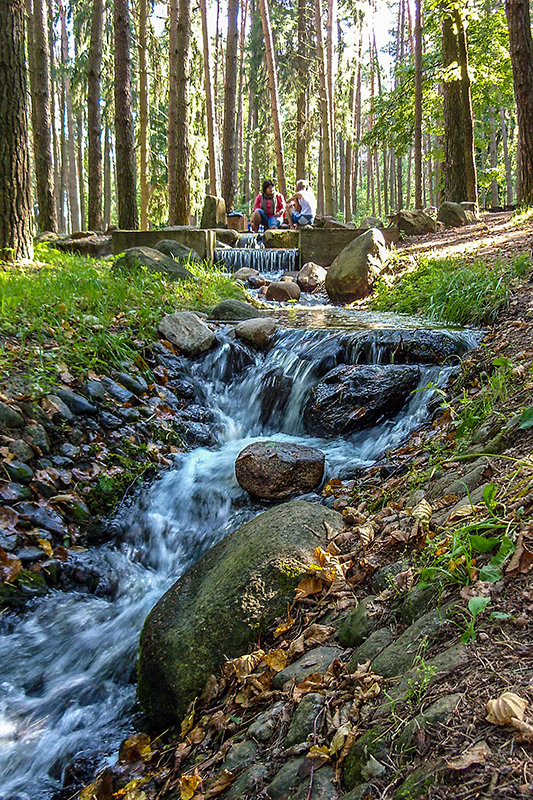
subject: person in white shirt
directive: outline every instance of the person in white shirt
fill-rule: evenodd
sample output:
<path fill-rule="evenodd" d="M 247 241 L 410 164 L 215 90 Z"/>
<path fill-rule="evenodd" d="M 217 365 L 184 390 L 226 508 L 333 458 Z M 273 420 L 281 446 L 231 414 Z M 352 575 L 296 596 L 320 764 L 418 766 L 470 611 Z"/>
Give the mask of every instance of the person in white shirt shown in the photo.
<path fill-rule="evenodd" d="M 295 193 L 287 202 L 287 214 L 289 225 L 293 229 L 313 224 L 316 214 L 316 198 L 308 182 L 304 180 L 298 180 Z"/>

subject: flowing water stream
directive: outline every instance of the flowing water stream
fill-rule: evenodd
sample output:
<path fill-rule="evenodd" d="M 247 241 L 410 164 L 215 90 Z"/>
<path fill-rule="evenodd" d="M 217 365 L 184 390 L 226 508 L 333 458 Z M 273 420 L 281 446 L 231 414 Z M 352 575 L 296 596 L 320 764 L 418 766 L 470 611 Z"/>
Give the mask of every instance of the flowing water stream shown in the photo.
<path fill-rule="evenodd" d="M 114 542 L 78 556 L 117 578 L 118 588 L 112 600 L 75 592 L 51 591 L 22 616 L 6 613 L 0 619 L 0 796 L 4 800 L 44 800 L 53 796 L 79 765 L 101 766 L 135 725 L 135 692 L 134 673 L 138 637 L 144 619 L 155 602 L 199 555 L 230 531 L 263 509 L 240 489 L 234 475 L 234 462 L 240 450 L 255 439 L 270 438 L 312 445 L 326 451 L 327 477 L 370 465 L 402 441 L 427 418 L 431 390 L 414 393 L 403 410 L 394 418 L 346 439 L 323 439 L 307 436 L 302 425 L 302 411 L 311 386 L 331 367 L 342 349 L 346 363 L 389 362 L 399 336 L 417 325 L 409 320 L 316 306 L 281 311 L 279 317 L 283 324 L 269 353 L 256 355 L 255 361 L 230 382 L 225 379 L 232 354 L 232 340 L 222 330 L 221 345 L 190 365 L 190 379 L 197 385 L 213 415 L 219 443 L 215 449 L 199 448 L 177 457 L 174 468 L 163 473 L 129 508 L 122 508 L 111 523 Z M 422 366 L 420 386 L 445 384 L 454 366 Z M 477 343 L 475 333 L 447 331 L 459 354 Z M 276 376 L 283 376 L 288 394 L 283 403 L 276 404 Z"/>

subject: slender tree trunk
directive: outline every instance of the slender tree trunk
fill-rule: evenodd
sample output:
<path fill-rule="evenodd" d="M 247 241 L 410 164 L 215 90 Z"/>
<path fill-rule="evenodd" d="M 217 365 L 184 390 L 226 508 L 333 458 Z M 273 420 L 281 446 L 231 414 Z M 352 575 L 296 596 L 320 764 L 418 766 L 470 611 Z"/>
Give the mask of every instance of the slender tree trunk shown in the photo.
<path fill-rule="evenodd" d="M 248 0 L 241 0 L 241 15 L 239 45 L 239 86 L 237 96 L 237 155 L 234 164 L 234 183 L 238 191 L 239 179 L 239 171 L 243 163 L 243 122 L 244 106 L 243 102 L 244 76 L 245 35 L 248 11 Z"/>
<path fill-rule="evenodd" d="M 209 33 L 207 17 L 207 0 L 200 0 L 200 6 L 202 18 L 203 51 L 204 57 L 204 84 L 206 96 L 206 108 L 207 122 L 209 165 L 209 190 L 211 195 L 218 195 L 217 176 L 216 147 L 215 142 L 215 116 L 213 90 L 211 78 L 210 53 Z"/>
<path fill-rule="evenodd" d="M 111 161 L 111 150 L 110 131 L 107 122 L 105 126 L 104 143 L 104 206 L 103 221 L 104 231 L 109 229 L 111 222 L 111 203 L 112 199 L 111 184 L 111 176 L 112 172 Z"/>
<path fill-rule="evenodd" d="M 251 157 L 252 155 L 251 140 L 249 133 L 252 129 L 252 123 L 253 115 L 251 99 L 249 97 L 248 109 L 247 129 L 248 133 L 245 138 L 245 153 L 246 151 L 243 187 L 243 202 L 245 206 L 249 205 L 251 198 Z"/>
<path fill-rule="evenodd" d="M 352 190 L 352 208 L 353 216 L 357 216 L 358 206 L 358 190 L 360 171 L 359 165 L 360 151 L 361 127 L 362 101 L 362 54 L 363 32 L 362 21 L 361 23 L 359 38 L 357 70 L 357 78 L 355 102 L 355 115 L 354 134 L 355 138 L 354 155 L 354 162 Z"/>
<path fill-rule="evenodd" d="M 86 218 L 85 195 L 85 175 L 84 164 L 85 160 L 84 151 L 84 136 L 83 113 L 83 109 L 80 105 L 76 116 L 77 138 L 78 143 L 77 152 L 77 166 L 80 206 L 80 225 L 82 230 L 86 230 Z"/>
<path fill-rule="evenodd" d="M 227 15 L 226 66 L 224 100 L 224 121 L 222 151 L 223 155 L 222 174 L 222 195 L 226 203 L 228 212 L 233 206 L 236 187 L 234 181 L 235 172 L 234 167 L 236 156 L 235 126 L 236 120 L 237 65 L 238 21 L 239 0 L 229 0 Z"/>
<path fill-rule="evenodd" d="M 68 147 L 66 131 L 66 110 L 65 87 L 64 82 L 62 79 L 60 91 L 61 95 L 60 106 L 60 151 L 61 157 L 60 162 L 60 180 L 61 202 L 64 231 L 66 232 L 68 228 L 69 208 L 68 175 Z"/>
<path fill-rule="evenodd" d="M 52 141 L 54 162 L 53 166 L 54 178 L 54 189 L 58 226 L 58 230 L 64 234 L 66 227 L 64 215 L 63 192 L 61 178 L 61 136 L 57 129 L 61 113 L 61 90 L 58 78 L 54 79 L 56 55 L 54 49 L 54 34 L 52 21 L 54 14 L 53 0 L 47 0 L 48 20 L 48 43 L 50 58 L 51 104 Z"/>
<path fill-rule="evenodd" d="M 339 172 L 342 177 L 344 177 L 346 169 L 346 152 L 345 143 L 340 133 L 338 134 L 339 168 Z M 339 211 L 344 217 L 345 213 L 345 191 L 344 193 L 345 185 L 344 180 L 339 181 Z"/>
<path fill-rule="evenodd" d="M 463 108 L 461 94 L 461 84 L 457 76 L 448 76 L 443 85 L 444 132 L 444 196 L 447 201 L 462 202 L 466 196 L 466 167 L 465 160 Z M 452 69 L 459 61 L 457 41 L 452 18 L 445 10 L 442 22 L 442 47 L 443 67 Z"/>
<path fill-rule="evenodd" d="M 410 209 L 411 203 L 411 176 L 412 164 L 413 148 L 409 148 L 407 156 L 407 165 L 406 188 L 406 208 Z M 424 199 L 422 197 L 422 205 L 419 207 L 423 207 Z M 424 183 L 422 180 L 422 188 L 424 188 Z"/>
<path fill-rule="evenodd" d="M 252 162 L 253 166 L 252 171 L 253 187 L 253 191 L 252 195 L 255 196 L 259 193 L 260 187 L 259 155 L 260 145 L 258 137 L 254 135 L 253 146 L 253 155 Z M 259 124 L 259 111 L 257 95 L 254 95 L 252 101 L 252 106 L 253 110 L 252 117 L 252 131 L 257 131 Z"/>
<path fill-rule="evenodd" d="M 317 213 L 320 215 L 324 215 L 325 210 L 324 195 L 324 149 L 322 128 L 320 125 L 319 138 L 319 156 L 317 182 Z"/>
<path fill-rule="evenodd" d="M 265 44 L 265 50 L 270 92 L 272 121 L 273 125 L 276 153 L 277 175 L 277 183 L 279 191 L 285 196 L 286 189 L 283 141 L 279 100 L 279 95 L 273 38 L 270 20 L 269 5 L 269 0 L 260 0 L 261 17 Z"/>
<path fill-rule="evenodd" d="M 104 18 L 105 9 L 103 0 L 94 0 L 93 4 L 87 80 L 88 80 L 88 94 L 87 98 L 88 106 L 88 228 L 95 230 L 101 230 L 103 225 L 102 218 L 102 154 L 100 101 L 101 103 L 101 82 Z"/>
<path fill-rule="evenodd" d="M 332 189 L 333 199 L 333 212 L 335 215 L 337 211 L 338 193 L 337 170 L 336 147 L 335 113 L 334 104 L 333 53 L 334 47 L 333 36 L 336 14 L 336 0 L 327 0 L 326 43 L 326 82 L 328 98 L 329 121 L 330 133 L 330 159 L 333 185 Z"/>
<path fill-rule="evenodd" d="M 352 142 L 355 137 L 355 123 L 356 109 L 355 105 L 356 97 L 356 88 L 358 69 L 357 65 L 354 71 L 354 77 L 350 85 L 350 97 L 349 101 L 350 115 L 350 120 L 347 139 L 346 138 L 345 159 L 344 184 L 344 220 L 346 224 L 352 219 L 353 201 L 353 151 Z"/>
<path fill-rule="evenodd" d="M 149 226 L 148 212 L 150 193 L 149 158 L 149 89 L 148 66 L 148 47 L 147 43 L 148 25 L 148 0 L 138 0 L 139 18 L 138 50 L 139 68 L 139 148 L 140 152 L 139 169 L 140 193 L 140 226 L 142 230 L 147 230 Z"/>
<path fill-rule="evenodd" d="M 0 68 L 1 72 L 0 89 L 0 259 L 6 260 L 29 259 L 33 258 L 32 221 L 32 199 L 31 194 L 26 103 L 25 19 L 24 0 L 4 0 L 0 5 Z"/>
<path fill-rule="evenodd" d="M 298 48 L 296 65 L 297 69 L 297 87 L 298 91 L 297 102 L 296 135 L 296 179 L 304 179 L 306 175 L 307 122 L 306 108 L 307 102 L 308 71 L 307 64 L 307 31 L 306 20 L 307 0 L 298 0 Z"/>
<path fill-rule="evenodd" d="M 40 230 L 57 231 L 57 213 L 55 200 L 51 129 L 50 57 L 49 52 L 47 11 L 44 0 L 33 0 L 33 10 L 28 0 L 28 48 L 31 92 L 32 122 L 37 195 L 39 213 L 38 226 Z"/>
<path fill-rule="evenodd" d="M 128 0 L 114 0 L 114 76 L 116 169 L 116 188 L 118 211 L 118 226 L 123 229 L 138 229 L 138 222 L 136 187 L 136 167 L 132 105 L 131 80 L 130 21 Z"/>
<path fill-rule="evenodd" d="M 322 25 L 322 5 L 321 0 L 314 0 L 315 10 L 315 20 L 317 43 L 317 54 L 319 78 L 322 134 L 322 144 L 321 149 L 323 168 L 324 203 L 326 216 L 333 216 L 333 182 L 331 156 L 332 151 L 331 138 L 329 100 Z"/>
<path fill-rule="evenodd" d="M 63 80 L 64 84 L 68 139 L 68 181 L 71 227 L 72 231 L 79 230 L 81 226 L 80 217 L 77 173 L 76 142 L 69 69 L 68 40 L 64 4 L 60 1 L 59 6 L 61 33 L 62 64 L 64 72 Z"/>
<path fill-rule="evenodd" d="M 468 61 L 468 51 L 465 27 L 460 11 L 455 6 L 453 16 L 457 33 L 458 61 L 461 72 L 461 96 L 463 111 L 463 121 L 465 156 L 466 178 L 466 197 L 469 202 L 477 202 L 478 197 L 477 176 L 475 154 L 473 111 L 471 95 L 471 84 Z"/>
<path fill-rule="evenodd" d="M 491 171 L 497 170 L 498 164 L 498 158 L 496 136 L 496 124 L 495 111 L 494 107 L 489 108 L 490 130 L 489 138 L 490 160 Z M 499 189 L 497 180 L 494 176 L 491 182 L 491 207 L 494 208 L 499 207 Z"/>
<path fill-rule="evenodd" d="M 486 207 L 486 190 L 484 185 L 481 190 L 481 207 L 485 209 Z M 484 173 L 486 164 L 486 156 L 485 147 L 481 151 L 481 168 Z"/>
<path fill-rule="evenodd" d="M 531 32 L 530 9 L 528 0 L 506 0 L 505 5 L 509 32 L 514 91 L 517 109 L 518 132 L 517 153 L 517 203 L 522 204 L 533 204 L 533 44 Z"/>
<path fill-rule="evenodd" d="M 398 208 L 403 208 L 403 159 L 400 155 L 397 159 L 396 167 L 397 187 Z"/>
<path fill-rule="evenodd" d="M 414 52 L 415 70 L 415 109 L 414 132 L 414 204 L 416 209 L 420 209 L 423 207 L 422 202 L 422 6 L 423 0 L 415 0 L 415 48 Z"/>
<path fill-rule="evenodd" d="M 500 108 L 500 121 L 501 125 L 502 141 L 504 160 L 506 179 L 506 204 L 509 206 L 513 204 L 513 189 L 511 169 L 511 165 L 508 146 L 508 136 L 505 115 L 505 111 L 502 105 Z"/>

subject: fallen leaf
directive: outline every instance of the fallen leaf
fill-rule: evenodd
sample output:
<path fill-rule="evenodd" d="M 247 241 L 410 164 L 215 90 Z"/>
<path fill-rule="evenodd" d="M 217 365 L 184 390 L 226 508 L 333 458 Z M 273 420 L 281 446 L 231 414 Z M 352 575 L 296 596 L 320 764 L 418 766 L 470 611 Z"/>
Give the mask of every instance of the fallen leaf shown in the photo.
<path fill-rule="evenodd" d="M 497 698 L 489 700 L 486 705 L 487 713 L 486 720 L 494 724 L 503 725 L 510 724 L 513 719 L 522 720 L 528 703 L 529 702 L 512 692 L 504 692 Z"/>
<path fill-rule="evenodd" d="M 312 595 L 319 594 L 323 588 L 322 581 L 316 577 L 308 577 L 299 582 L 297 587 L 295 599 L 302 599 Z"/>
<path fill-rule="evenodd" d="M 265 650 L 260 649 L 254 652 L 229 661 L 224 666 L 224 673 L 229 677 L 236 675 L 239 680 L 241 680 L 252 673 L 265 657 Z"/>
<path fill-rule="evenodd" d="M 352 725 L 348 722 L 338 728 L 331 741 L 329 748 L 329 752 L 330 756 L 334 756 L 343 749 L 346 741 L 352 730 Z"/>
<path fill-rule="evenodd" d="M 119 752 L 119 760 L 123 762 L 135 763 L 148 757 L 152 754 L 149 736 L 143 733 L 139 733 L 132 736 L 125 740 L 121 745 Z"/>
<path fill-rule="evenodd" d="M 11 583 L 16 579 L 21 570 L 21 561 L 11 554 L 0 548 L 0 582 Z"/>
<path fill-rule="evenodd" d="M 420 520 L 420 521 L 426 529 L 428 528 L 430 523 L 432 512 L 432 508 L 428 501 L 423 498 L 413 509 L 411 515 L 415 518 Z"/>
<path fill-rule="evenodd" d="M 491 754 L 491 750 L 485 741 L 482 741 L 473 745 L 463 753 L 457 757 L 447 762 L 448 768 L 459 771 L 464 770 L 475 764 L 479 764 L 484 763 Z"/>
<path fill-rule="evenodd" d="M 180 778 L 180 796 L 181 800 L 192 800 L 196 792 L 202 781 L 201 777 L 196 770 L 194 773 L 190 775 L 182 774 Z"/>
<path fill-rule="evenodd" d="M 278 649 L 265 655 L 264 660 L 268 667 L 276 673 L 280 672 L 286 667 L 290 657 L 289 651 Z"/>
<path fill-rule="evenodd" d="M 448 523 L 473 517 L 483 509 L 480 505 L 465 504 L 460 506 L 454 510 L 452 510 L 446 519 L 446 523 Z"/>
<path fill-rule="evenodd" d="M 328 762 L 331 760 L 328 746 L 326 745 L 321 746 L 313 745 L 310 749 L 308 753 L 306 754 L 306 758 L 317 758 L 324 762 Z"/>
<path fill-rule="evenodd" d="M 519 740 L 525 742 L 529 743 L 533 742 L 533 725 L 526 723 L 521 720 L 515 718 L 511 720 L 511 725 L 520 732 Z"/>
<path fill-rule="evenodd" d="M 206 785 L 204 791 L 204 796 L 205 800 L 214 797 L 224 791 L 232 782 L 234 778 L 233 773 L 225 769 L 224 769 L 212 778 Z"/>
<path fill-rule="evenodd" d="M 303 633 L 303 638 L 306 645 L 310 648 L 320 645 L 327 641 L 335 631 L 335 628 L 331 626 L 326 626 L 315 623 L 306 628 Z"/>
<path fill-rule="evenodd" d="M 194 727 L 195 709 L 197 698 L 195 698 L 192 704 L 191 710 L 182 722 L 181 725 L 181 738 L 185 737 L 192 729 Z"/>
<path fill-rule="evenodd" d="M 49 540 L 45 539 L 37 539 L 38 543 L 48 558 L 52 558 L 53 552 L 52 546 Z"/>
<path fill-rule="evenodd" d="M 524 542 L 524 538 L 523 533 L 520 533 L 517 540 L 515 550 L 512 557 L 509 562 L 505 574 L 510 576 L 529 573 L 533 567 L 533 552 L 528 548 Z"/>
<path fill-rule="evenodd" d="M 360 539 L 363 548 L 369 546 L 373 542 L 375 534 L 373 525 L 370 523 L 365 523 L 357 528 L 357 533 Z"/>
<path fill-rule="evenodd" d="M 10 531 L 14 530 L 18 520 L 18 516 L 17 512 L 13 509 L 8 507 L 0 507 L 0 530 L 6 531 Z"/>

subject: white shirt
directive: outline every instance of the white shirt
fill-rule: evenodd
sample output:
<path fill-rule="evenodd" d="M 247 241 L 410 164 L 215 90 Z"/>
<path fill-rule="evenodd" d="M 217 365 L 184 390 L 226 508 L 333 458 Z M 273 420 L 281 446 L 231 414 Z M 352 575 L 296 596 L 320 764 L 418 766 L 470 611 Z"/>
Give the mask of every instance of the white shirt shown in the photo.
<path fill-rule="evenodd" d="M 317 202 L 314 194 L 311 189 L 307 190 L 299 190 L 298 193 L 300 195 L 299 200 L 300 205 L 302 214 L 314 218 L 316 215 L 316 210 Z"/>

